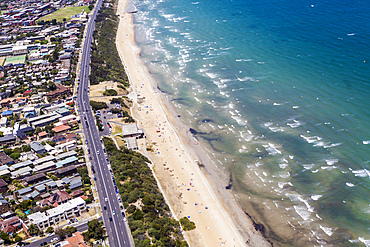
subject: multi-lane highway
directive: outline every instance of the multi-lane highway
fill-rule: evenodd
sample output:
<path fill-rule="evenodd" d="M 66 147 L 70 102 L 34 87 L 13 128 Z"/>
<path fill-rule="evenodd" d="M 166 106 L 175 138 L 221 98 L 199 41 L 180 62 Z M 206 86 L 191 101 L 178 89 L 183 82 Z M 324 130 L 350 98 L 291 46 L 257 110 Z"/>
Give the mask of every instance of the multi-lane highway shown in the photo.
<path fill-rule="evenodd" d="M 117 194 L 114 186 L 110 169 L 109 169 L 107 160 L 100 137 L 90 105 L 88 96 L 90 61 L 91 42 L 95 24 L 95 19 L 102 4 L 102 0 L 99 0 L 97 3 L 93 13 L 90 17 L 90 20 L 86 27 L 86 31 L 85 40 L 82 52 L 78 87 L 76 100 L 87 145 L 90 151 L 91 163 L 94 168 L 94 173 L 99 200 L 102 207 L 102 215 L 104 224 L 107 232 L 109 244 L 111 246 L 123 247 L 124 246 L 134 246 L 131 240 L 130 232 L 126 220 L 123 216 L 121 206 L 119 203 Z"/>

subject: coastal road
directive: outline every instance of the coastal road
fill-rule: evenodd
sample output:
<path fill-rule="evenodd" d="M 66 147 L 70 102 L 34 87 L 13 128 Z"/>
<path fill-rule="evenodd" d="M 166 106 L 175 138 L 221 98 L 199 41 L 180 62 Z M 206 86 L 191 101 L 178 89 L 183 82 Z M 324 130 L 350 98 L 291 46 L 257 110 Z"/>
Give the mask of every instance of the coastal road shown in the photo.
<path fill-rule="evenodd" d="M 94 167 L 97 191 L 100 203 L 102 207 L 102 217 L 108 236 L 109 246 L 115 246 L 119 247 L 128 246 L 135 246 L 131 241 L 130 231 L 127 224 L 121 212 L 123 211 L 119 203 L 118 198 L 112 178 L 105 153 L 101 142 L 100 135 L 95 123 L 95 118 L 90 107 L 88 93 L 89 81 L 91 42 L 93 38 L 93 33 L 95 26 L 95 19 L 102 4 L 102 0 L 99 0 L 96 5 L 94 11 L 90 17 L 90 20 L 86 27 L 86 33 L 84 45 L 82 51 L 81 63 L 80 68 L 79 81 L 76 100 L 87 145 L 90 151 L 91 163 Z"/>

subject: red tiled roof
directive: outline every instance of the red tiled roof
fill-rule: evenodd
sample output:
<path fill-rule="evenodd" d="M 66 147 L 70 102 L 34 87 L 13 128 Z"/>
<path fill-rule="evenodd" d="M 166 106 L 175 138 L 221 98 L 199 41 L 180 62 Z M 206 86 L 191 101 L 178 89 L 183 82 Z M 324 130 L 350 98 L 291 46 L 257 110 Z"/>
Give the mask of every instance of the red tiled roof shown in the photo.
<path fill-rule="evenodd" d="M 73 236 L 65 240 L 67 240 L 69 244 L 64 246 L 77 247 L 86 247 L 90 245 L 87 243 L 85 243 L 84 239 L 81 233 L 80 232 L 77 232 L 73 233 Z"/>
<path fill-rule="evenodd" d="M 38 137 L 45 136 L 48 134 L 44 131 L 40 132 L 38 135 L 40 136 Z"/>
<path fill-rule="evenodd" d="M 71 129 L 71 127 L 67 125 L 61 125 L 56 127 L 55 126 L 52 130 L 56 132 L 54 133 L 57 133 Z"/>

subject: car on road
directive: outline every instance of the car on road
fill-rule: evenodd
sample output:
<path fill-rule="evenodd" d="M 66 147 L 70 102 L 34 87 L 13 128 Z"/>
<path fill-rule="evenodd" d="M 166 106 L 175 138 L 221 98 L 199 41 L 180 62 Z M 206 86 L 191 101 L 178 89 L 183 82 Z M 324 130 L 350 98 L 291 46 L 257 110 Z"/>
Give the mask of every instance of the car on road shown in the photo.
<path fill-rule="evenodd" d="M 127 220 L 126 217 L 123 217 L 124 222 L 128 221 Z"/>
<path fill-rule="evenodd" d="M 52 239 L 51 238 L 50 243 L 52 243 L 58 241 L 59 239 L 60 238 L 56 237 Z"/>
<path fill-rule="evenodd" d="M 112 217 L 109 217 L 109 220 L 112 221 Z"/>
<path fill-rule="evenodd" d="M 115 214 L 115 211 L 113 209 L 112 213 L 114 217 Z"/>
<path fill-rule="evenodd" d="M 105 198 L 105 201 L 108 202 L 108 198 Z"/>
<path fill-rule="evenodd" d="M 97 154 L 100 155 L 100 153 L 101 152 L 97 151 Z"/>
<path fill-rule="evenodd" d="M 104 206 L 104 210 L 107 210 L 107 206 Z"/>

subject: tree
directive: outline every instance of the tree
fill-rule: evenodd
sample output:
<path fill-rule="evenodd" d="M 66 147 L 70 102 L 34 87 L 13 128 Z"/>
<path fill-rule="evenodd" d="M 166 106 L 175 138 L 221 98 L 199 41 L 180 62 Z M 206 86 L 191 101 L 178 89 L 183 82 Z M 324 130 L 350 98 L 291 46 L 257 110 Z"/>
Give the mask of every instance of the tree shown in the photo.
<path fill-rule="evenodd" d="M 14 160 L 18 160 L 20 156 L 20 153 L 13 153 L 9 155 L 11 156 L 10 157 Z"/>
<path fill-rule="evenodd" d="M 25 219 L 26 218 L 26 214 L 20 209 L 16 209 L 15 212 L 21 219 Z"/>
<path fill-rule="evenodd" d="M 30 147 L 27 145 L 23 145 L 22 148 L 23 152 L 27 152 L 31 151 L 31 147 Z"/>
<path fill-rule="evenodd" d="M 46 229 L 46 233 L 53 233 L 54 231 L 53 227 L 49 226 L 51 227 L 49 227 Z"/>
<path fill-rule="evenodd" d="M 180 219 L 180 224 L 181 222 L 182 227 L 185 231 L 189 231 L 195 229 L 196 227 L 194 222 L 190 221 L 187 217 L 184 217 Z"/>
<path fill-rule="evenodd" d="M 40 234 L 41 231 L 40 230 L 37 225 L 33 224 L 31 224 L 28 229 L 28 233 L 32 236 L 34 236 Z"/>
<path fill-rule="evenodd" d="M 60 228 L 56 230 L 55 232 L 56 236 L 57 234 L 61 240 L 65 239 L 66 231 L 62 228 Z"/>
<path fill-rule="evenodd" d="M 15 243 L 16 242 L 19 242 L 23 240 L 23 238 L 18 235 L 14 238 Z"/>
<path fill-rule="evenodd" d="M 3 137 L 4 135 L 2 131 L 0 131 L 0 137 Z"/>
<path fill-rule="evenodd" d="M 75 227 L 68 226 L 65 228 L 65 232 L 68 237 L 71 237 L 73 233 L 77 231 L 77 228 Z"/>
<path fill-rule="evenodd" d="M 42 130 L 40 127 L 36 127 L 35 132 L 37 134 L 38 134 L 43 131 Z M 41 115 L 41 111 L 40 109 L 40 113 Z"/>
<path fill-rule="evenodd" d="M 99 222 L 98 219 L 95 219 L 88 222 L 88 235 L 89 239 L 93 238 L 93 239 L 97 240 L 102 238 L 104 234 L 104 229 L 102 227 L 102 222 Z"/>
<path fill-rule="evenodd" d="M 11 242 L 8 234 L 2 231 L 1 230 L 0 237 L 3 241 L 4 239 L 4 243 L 6 244 L 10 244 Z"/>

